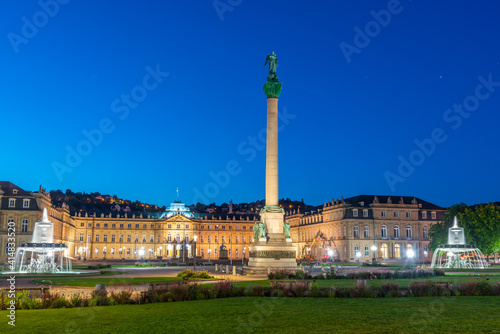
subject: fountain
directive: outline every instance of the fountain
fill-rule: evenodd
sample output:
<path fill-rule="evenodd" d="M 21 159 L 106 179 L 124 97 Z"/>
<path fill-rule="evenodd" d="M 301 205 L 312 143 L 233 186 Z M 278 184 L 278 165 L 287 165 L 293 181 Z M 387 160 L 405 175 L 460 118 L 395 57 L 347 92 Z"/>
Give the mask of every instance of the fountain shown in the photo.
<path fill-rule="evenodd" d="M 46 207 L 44 208 L 42 222 L 36 222 L 34 229 L 31 243 L 22 243 L 17 247 L 14 265 L 14 271 L 18 273 L 65 273 L 72 272 L 71 264 L 71 260 L 64 255 L 68 248 L 65 244 L 53 243 L 53 223 L 49 221 Z"/>
<path fill-rule="evenodd" d="M 457 217 L 454 217 L 454 223 L 453 227 L 449 228 L 448 237 L 448 244 L 440 245 L 434 252 L 432 260 L 431 267 L 436 268 L 479 268 L 484 269 L 486 266 L 482 252 L 474 245 L 466 244 L 464 232 L 463 228 L 458 227 Z"/>

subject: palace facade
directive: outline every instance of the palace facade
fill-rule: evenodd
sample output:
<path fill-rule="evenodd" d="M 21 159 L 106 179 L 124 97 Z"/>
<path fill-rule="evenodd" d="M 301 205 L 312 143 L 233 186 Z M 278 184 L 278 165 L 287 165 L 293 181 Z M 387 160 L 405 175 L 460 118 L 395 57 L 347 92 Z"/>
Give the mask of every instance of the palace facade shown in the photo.
<path fill-rule="evenodd" d="M 163 213 L 151 212 L 102 212 L 71 213 L 65 204 L 61 207 L 53 207 L 49 193 L 41 187 L 36 192 L 28 192 L 9 182 L 0 181 L 0 263 L 7 262 L 7 226 L 9 222 L 15 223 L 16 243 L 30 242 L 35 223 L 41 219 L 43 208 L 47 208 L 50 220 L 54 223 L 54 242 L 67 244 L 71 257 L 83 259 L 135 260 L 172 259 L 186 261 L 196 255 L 199 260 L 208 261 L 219 259 L 219 250 L 222 245 L 226 246 L 229 258 L 236 260 L 248 260 L 248 248 L 253 242 L 253 225 L 261 219 L 258 214 L 225 213 L 221 214 L 194 213 L 183 203 L 176 201 Z M 428 232 L 432 223 L 442 220 L 443 208 L 414 197 L 397 197 L 362 195 L 351 198 L 336 200 L 306 211 L 286 212 L 285 219 L 290 221 L 292 238 L 297 250 L 297 259 L 307 255 L 318 261 L 326 256 L 343 261 L 371 261 L 373 257 L 390 261 L 403 261 L 412 251 L 416 259 L 429 261 Z"/>

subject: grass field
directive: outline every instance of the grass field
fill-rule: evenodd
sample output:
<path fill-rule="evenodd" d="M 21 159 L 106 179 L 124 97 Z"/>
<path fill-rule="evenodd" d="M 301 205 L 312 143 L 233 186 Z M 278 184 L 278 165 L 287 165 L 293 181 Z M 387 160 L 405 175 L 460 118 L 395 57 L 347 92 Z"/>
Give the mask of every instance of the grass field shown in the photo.
<path fill-rule="evenodd" d="M 235 298 L 140 305 L 126 305 L 77 309 L 53 309 L 16 311 L 16 328 L 7 325 L 6 320 L 1 322 L 0 333 L 176 333 L 202 332 L 207 333 L 398 333 L 486 333 L 496 330 L 500 331 L 500 320 L 498 314 L 500 307 L 500 297 L 437 297 L 429 298 L 339 299 L 242 297 Z M 6 319 L 6 311 L 0 311 L 0 318 Z"/>
<path fill-rule="evenodd" d="M 32 281 L 36 283 L 41 283 L 48 284 L 47 281 L 48 280 L 52 281 L 52 285 L 63 286 L 70 286 L 93 287 L 99 283 L 103 283 L 109 286 L 119 284 L 119 285 L 126 284 L 147 284 L 151 283 L 174 282 L 178 282 L 182 281 L 182 278 L 176 277 L 130 277 L 116 276 L 118 277 L 98 278 L 52 278 L 36 279 Z M 205 281 L 208 279 L 195 279 L 198 281 Z"/>
<path fill-rule="evenodd" d="M 451 282 L 454 284 L 464 283 L 475 280 L 486 280 L 492 284 L 500 281 L 500 275 L 489 275 L 485 277 L 461 275 L 456 274 L 449 276 L 434 277 L 430 279 L 387 279 L 365 280 L 369 286 L 379 286 L 385 283 L 392 282 L 397 282 L 401 289 L 408 289 L 411 282 L 424 282 L 428 281 L 435 282 Z M 333 285 L 336 287 L 349 287 L 355 285 L 357 280 L 351 279 L 316 279 L 313 284 L 321 288 L 330 287 Z M 236 282 L 236 286 L 245 287 L 251 285 L 262 285 L 268 287 L 270 280 L 261 280 L 259 281 L 250 281 Z"/>

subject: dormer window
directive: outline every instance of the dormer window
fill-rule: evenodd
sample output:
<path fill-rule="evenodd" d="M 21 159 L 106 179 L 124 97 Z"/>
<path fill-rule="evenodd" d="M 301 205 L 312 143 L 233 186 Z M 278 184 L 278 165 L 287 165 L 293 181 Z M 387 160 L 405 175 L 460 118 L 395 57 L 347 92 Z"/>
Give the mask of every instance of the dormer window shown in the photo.
<path fill-rule="evenodd" d="M 28 199 L 24 199 L 23 202 L 23 208 L 29 208 L 30 200 Z"/>
<path fill-rule="evenodd" d="M 432 219 L 436 219 L 436 212 L 431 212 L 431 215 Z"/>
<path fill-rule="evenodd" d="M 17 200 L 13 199 L 9 199 L 9 207 L 15 207 L 15 201 Z"/>
<path fill-rule="evenodd" d="M 423 211 L 422 214 L 422 219 L 427 219 L 427 212 Z"/>
<path fill-rule="evenodd" d="M 358 209 L 353 209 L 353 215 L 354 217 L 358 217 Z"/>
<path fill-rule="evenodd" d="M 368 210 L 364 209 L 366 210 L 363 210 L 363 217 L 368 217 Z"/>
<path fill-rule="evenodd" d="M 14 195 L 18 194 L 18 189 L 13 189 L 13 193 Z"/>

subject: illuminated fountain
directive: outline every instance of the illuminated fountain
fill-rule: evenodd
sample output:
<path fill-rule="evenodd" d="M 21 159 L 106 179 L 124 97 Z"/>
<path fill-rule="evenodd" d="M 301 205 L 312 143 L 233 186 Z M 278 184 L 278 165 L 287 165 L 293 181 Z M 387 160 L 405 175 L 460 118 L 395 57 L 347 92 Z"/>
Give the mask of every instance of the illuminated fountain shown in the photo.
<path fill-rule="evenodd" d="M 16 272 L 21 273 L 65 273 L 72 272 L 71 261 L 65 254 L 69 249 L 65 244 L 53 243 L 53 223 L 48 220 L 47 209 L 44 209 L 41 223 L 36 221 L 31 243 L 22 243 L 17 247 L 14 266 Z"/>
<path fill-rule="evenodd" d="M 439 246 L 434 252 L 432 260 L 431 267 L 436 268 L 485 268 L 486 264 L 483 258 L 482 252 L 474 245 L 466 244 L 464 232 L 463 228 L 459 227 L 458 226 L 457 218 L 455 216 L 453 227 L 449 228 L 448 237 L 448 244 Z"/>

